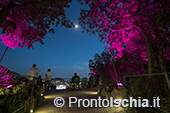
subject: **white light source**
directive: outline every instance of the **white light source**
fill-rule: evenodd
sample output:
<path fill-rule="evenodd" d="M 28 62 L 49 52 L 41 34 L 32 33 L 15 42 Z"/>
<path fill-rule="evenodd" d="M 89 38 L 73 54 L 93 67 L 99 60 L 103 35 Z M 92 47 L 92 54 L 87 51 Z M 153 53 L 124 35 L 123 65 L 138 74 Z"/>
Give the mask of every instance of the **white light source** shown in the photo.
<path fill-rule="evenodd" d="M 78 28 L 78 25 L 75 25 L 75 28 Z"/>
<path fill-rule="evenodd" d="M 43 96 L 43 94 L 40 95 Z"/>
<path fill-rule="evenodd" d="M 30 113 L 33 113 L 33 110 L 30 110 Z"/>

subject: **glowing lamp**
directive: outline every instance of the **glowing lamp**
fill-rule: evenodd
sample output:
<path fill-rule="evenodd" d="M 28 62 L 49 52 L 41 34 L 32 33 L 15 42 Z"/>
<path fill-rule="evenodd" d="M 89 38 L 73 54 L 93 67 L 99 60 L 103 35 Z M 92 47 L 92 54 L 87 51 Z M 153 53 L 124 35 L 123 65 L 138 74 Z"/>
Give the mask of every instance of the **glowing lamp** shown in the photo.
<path fill-rule="evenodd" d="M 117 86 L 123 86 L 123 84 L 121 83 L 117 83 Z"/>
<path fill-rule="evenodd" d="M 30 110 L 30 113 L 33 113 L 33 110 Z"/>

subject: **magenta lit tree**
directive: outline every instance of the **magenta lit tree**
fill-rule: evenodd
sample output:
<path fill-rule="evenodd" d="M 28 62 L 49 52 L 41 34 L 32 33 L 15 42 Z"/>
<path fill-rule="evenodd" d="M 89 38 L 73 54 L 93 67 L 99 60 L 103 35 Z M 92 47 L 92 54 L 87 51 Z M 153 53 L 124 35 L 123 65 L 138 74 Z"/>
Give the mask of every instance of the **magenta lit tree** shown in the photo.
<path fill-rule="evenodd" d="M 84 29 L 88 32 L 92 34 L 98 34 L 101 41 L 107 42 L 106 48 L 111 51 L 116 50 L 115 58 L 121 58 L 125 53 L 133 54 L 134 58 L 141 57 L 143 61 L 148 61 L 148 72 L 151 73 L 153 72 L 153 63 L 159 65 L 161 72 L 166 70 L 165 59 L 169 59 L 170 54 L 169 49 L 170 39 L 169 41 L 170 32 L 169 28 L 170 24 L 170 9 L 169 4 L 170 0 L 156 1 L 158 0 L 147 0 L 149 1 L 141 0 L 117 0 L 113 1 L 109 0 L 85 0 L 85 3 L 89 5 L 90 9 L 88 10 L 82 10 L 80 19 L 80 23 Z M 140 52 L 135 53 L 139 50 Z"/>
<path fill-rule="evenodd" d="M 102 78 L 103 81 L 105 85 L 106 84 L 110 81 L 114 79 L 114 80 L 123 79 L 123 78 L 125 75 L 140 74 L 147 73 L 147 62 L 142 60 L 143 58 L 139 56 L 138 58 L 134 59 L 134 54 L 125 54 L 120 58 L 115 59 L 114 60 L 112 52 L 104 51 L 100 54 L 102 55 L 96 54 L 94 58 L 94 59 L 89 61 L 89 66 L 91 73 L 93 73 L 96 80 L 97 80 L 100 78 Z M 135 52 L 139 53 L 138 51 Z M 114 69 L 115 66 L 115 71 Z"/>
<path fill-rule="evenodd" d="M 24 47 L 33 48 L 33 43 L 35 42 L 39 42 L 43 45 L 43 41 L 45 34 L 46 36 L 47 31 L 54 33 L 55 32 L 53 28 L 49 28 L 53 25 L 58 26 L 58 25 L 62 25 L 68 27 L 72 27 L 74 26 L 72 22 L 66 17 L 64 8 L 68 8 L 69 6 L 68 4 L 73 0 L 0 0 L 0 17 L 1 15 L 0 22 L 0 29 L 2 30 L 2 34 L 0 36 L 1 40 L 2 38 L 2 43 L 9 47 L 13 48 L 18 47 Z"/>

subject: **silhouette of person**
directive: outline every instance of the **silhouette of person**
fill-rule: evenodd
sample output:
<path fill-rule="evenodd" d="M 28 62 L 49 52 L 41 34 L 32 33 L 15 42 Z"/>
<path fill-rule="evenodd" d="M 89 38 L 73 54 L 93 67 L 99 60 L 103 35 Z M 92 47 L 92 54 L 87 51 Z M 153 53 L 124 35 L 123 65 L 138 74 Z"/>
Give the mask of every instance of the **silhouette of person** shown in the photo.
<path fill-rule="evenodd" d="M 40 74 L 37 80 L 37 84 L 38 86 L 42 86 L 42 79 Z"/>
<path fill-rule="evenodd" d="M 34 77 L 36 77 L 42 71 L 40 69 L 36 68 L 36 64 L 33 64 L 32 68 L 31 69 L 29 69 L 28 73 L 26 74 L 26 77 L 30 74 L 30 77 L 29 80 L 33 80 Z M 31 74 L 30 73 L 31 73 Z"/>
<path fill-rule="evenodd" d="M 46 74 L 44 75 L 46 75 L 45 84 L 46 90 L 49 90 L 51 79 L 51 69 L 48 69 Z"/>
<path fill-rule="evenodd" d="M 80 81 L 80 77 L 76 75 L 78 74 L 76 73 L 74 73 L 74 77 L 73 75 L 71 82 L 73 83 L 77 82 L 75 81 L 77 77 Z"/>

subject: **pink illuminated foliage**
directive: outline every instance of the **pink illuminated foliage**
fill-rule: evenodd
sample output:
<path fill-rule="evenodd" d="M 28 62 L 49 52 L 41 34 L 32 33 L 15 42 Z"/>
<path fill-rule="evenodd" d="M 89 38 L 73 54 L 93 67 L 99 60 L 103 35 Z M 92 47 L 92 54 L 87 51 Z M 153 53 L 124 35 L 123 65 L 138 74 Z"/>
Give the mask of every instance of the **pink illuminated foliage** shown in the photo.
<path fill-rule="evenodd" d="M 118 0 L 85 0 L 85 3 L 91 8 L 87 10 L 82 10 L 81 15 L 79 19 L 81 25 L 85 30 L 91 34 L 98 34 L 102 42 L 106 43 L 106 49 L 112 51 L 116 50 L 116 55 L 113 57 L 117 59 L 123 57 L 124 54 L 133 54 L 134 58 L 141 57 L 143 61 L 148 61 L 149 54 L 152 54 L 153 60 L 158 59 L 160 64 L 163 64 L 163 60 L 166 59 L 170 60 L 170 53 L 169 49 L 170 41 L 170 5 L 169 7 L 170 0 L 164 0 L 160 1 L 156 0 Z M 150 47 L 150 51 L 146 50 Z"/>
<path fill-rule="evenodd" d="M 94 59 L 89 61 L 89 66 L 90 70 L 93 74 L 95 78 L 95 82 L 97 82 L 96 80 L 100 78 L 104 81 L 104 84 L 106 84 L 110 81 L 114 79 L 115 80 L 117 80 L 118 78 L 120 79 L 118 80 L 123 79 L 124 76 L 129 74 L 139 74 L 146 73 L 147 71 L 147 63 L 148 62 L 142 61 L 142 57 L 139 56 L 137 59 L 133 59 L 133 54 L 126 54 L 120 58 L 119 58 L 115 60 L 113 54 L 107 51 L 103 51 L 101 55 L 96 54 Z M 114 69 L 114 66 L 115 65 L 116 71 L 115 73 Z M 114 63 L 115 64 L 113 66 L 113 61 Z M 119 81 L 117 82 L 121 83 Z M 117 76 L 116 74 L 117 72 Z"/>
<path fill-rule="evenodd" d="M 33 48 L 33 43 L 36 42 L 40 42 L 42 45 L 44 37 L 47 33 L 47 31 L 54 33 L 55 33 L 54 29 L 49 27 L 52 25 L 58 26 L 59 25 L 65 26 L 70 28 L 74 26 L 72 22 L 66 17 L 64 8 L 68 8 L 69 7 L 68 3 L 69 3 L 73 0 L 0 0 L 0 17 L 1 15 L 0 22 L 0 30 L 2 30 L 2 35 L 1 33 L 0 37 L 2 40 L 1 44 L 2 43 L 9 47 L 13 48 L 18 47 L 22 48 L 23 47 Z"/>
<path fill-rule="evenodd" d="M 9 68 L 8 69 L 2 66 L 0 66 L 0 88 L 9 88 L 13 86 L 14 84 L 14 82 L 15 76 L 11 74 L 10 75 Z"/>

